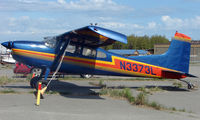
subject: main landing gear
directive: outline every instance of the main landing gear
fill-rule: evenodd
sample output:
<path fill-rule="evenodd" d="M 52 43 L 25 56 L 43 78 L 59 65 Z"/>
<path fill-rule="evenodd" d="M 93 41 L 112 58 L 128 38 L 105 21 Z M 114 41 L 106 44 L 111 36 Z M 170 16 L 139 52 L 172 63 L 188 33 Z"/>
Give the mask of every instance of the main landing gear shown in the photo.
<path fill-rule="evenodd" d="M 187 84 L 188 85 L 188 89 L 194 89 L 195 87 L 195 85 L 188 81 L 179 79 L 178 80 Z"/>
<path fill-rule="evenodd" d="M 47 81 L 42 79 L 43 75 L 44 74 L 46 70 L 44 69 L 36 68 L 38 69 L 34 69 L 32 73 L 33 75 L 30 81 L 30 85 L 32 89 L 33 88 L 37 89 L 38 85 L 38 82 L 42 82 L 42 87 L 44 87 L 47 83 Z"/>
<path fill-rule="evenodd" d="M 30 80 L 30 84 L 31 88 L 33 88 L 37 89 L 39 81 L 40 82 L 42 82 L 42 88 L 43 88 L 47 85 L 48 81 L 44 80 L 43 81 L 40 77 L 36 76 L 34 77 Z"/>

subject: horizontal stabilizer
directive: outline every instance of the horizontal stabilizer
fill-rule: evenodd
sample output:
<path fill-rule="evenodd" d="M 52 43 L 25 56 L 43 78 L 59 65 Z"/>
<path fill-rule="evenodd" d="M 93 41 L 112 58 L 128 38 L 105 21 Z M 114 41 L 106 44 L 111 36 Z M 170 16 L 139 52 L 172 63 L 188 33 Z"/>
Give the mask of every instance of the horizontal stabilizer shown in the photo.
<path fill-rule="evenodd" d="M 191 74 L 186 73 L 184 74 L 188 77 L 193 77 L 198 78 L 198 77 Z"/>
<path fill-rule="evenodd" d="M 164 78 L 177 79 L 188 77 L 198 77 L 187 73 L 179 72 L 170 71 L 166 70 L 162 70 L 162 77 Z"/>

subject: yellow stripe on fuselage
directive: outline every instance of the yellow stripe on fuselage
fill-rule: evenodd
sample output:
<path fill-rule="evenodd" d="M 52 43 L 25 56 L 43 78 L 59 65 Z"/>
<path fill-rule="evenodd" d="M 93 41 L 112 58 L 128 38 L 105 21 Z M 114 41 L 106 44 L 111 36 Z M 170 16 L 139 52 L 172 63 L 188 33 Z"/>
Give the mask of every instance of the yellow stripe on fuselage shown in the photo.
<path fill-rule="evenodd" d="M 74 63 L 82 66 L 88 67 L 92 67 L 96 69 L 105 70 L 112 72 L 123 73 L 123 74 L 134 75 L 140 76 L 157 77 L 161 77 L 159 76 L 153 75 L 137 72 L 124 70 L 122 69 L 109 67 L 105 65 L 110 65 L 116 66 L 116 59 L 121 60 L 127 62 L 129 62 L 139 64 L 151 66 L 153 67 L 171 71 L 178 72 L 178 71 L 162 67 L 149 64 L 133 60 L 132 60 L 125 58 L 115 56 L 111 56 L 112 60 L 113 61 L 109 61 L 97 60 L 84 58 L 68 56 L 65 56 L 64 61 L 65 62 L 71 63 L 74 64 Z M 40 52 L 27 50 L 19 49 L 12 49 L 14 54 L 20 55 L 28 57 L 41 59 L 46 60 L 53 61 L 56 55 L 51 53 Z M 94 63 L 94 65 L 92 65 L 85 63 L 79 61 L 82 61 Z M 95 63 L 99 63 L 104 64 L 103 66 L 100 66 Z M 78 61 L 72 61 L 74 60 L 80 60 Z M 73 60 L 68 60 L 68 59 L 72 59 Z"/>

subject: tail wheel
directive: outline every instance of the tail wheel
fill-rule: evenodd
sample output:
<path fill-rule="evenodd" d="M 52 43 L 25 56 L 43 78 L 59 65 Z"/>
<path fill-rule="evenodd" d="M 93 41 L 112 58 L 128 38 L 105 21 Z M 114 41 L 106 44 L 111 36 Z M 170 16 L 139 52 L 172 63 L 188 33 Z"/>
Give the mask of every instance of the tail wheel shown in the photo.
<path fill-rule="evenodd" d="M 81 74 L 80 76 L 83 78 L 88 78 L 86 79 L 91 78 L 94 76 L 91 74 Z"/>

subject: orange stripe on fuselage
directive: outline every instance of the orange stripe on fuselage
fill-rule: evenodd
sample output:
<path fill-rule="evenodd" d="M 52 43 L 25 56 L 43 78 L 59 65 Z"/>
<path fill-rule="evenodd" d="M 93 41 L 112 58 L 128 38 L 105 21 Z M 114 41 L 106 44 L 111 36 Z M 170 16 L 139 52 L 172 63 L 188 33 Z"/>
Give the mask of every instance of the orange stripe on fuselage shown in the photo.
<path fill-rule="evenodd" d="M 67 56 L 64 57 L 64 62 L 72 64 L 74 64 L 86 67 L 93 68 L 97 69 L 111 72 L 115 72 L 123 74 L 137 76 L 156 77 L 161 77 L 161 74 L 162 70 L 168 70 L 177 72 L 177 71 L 161 67 L 136 61 L 120 57 L 114 56 L 112 56 L 112 61 L 106 61 L 89 59 L 77 57 Z M 37 58 L 40 59 L 53 61 L 56 55 L 55 54 L 40 52 L 26 50 L 18 49 L 13 49 L 13 54 L 15 54 L 33 58 Z"/>
<path fill-rule="evenodd" d="M 29 54 L 36 55 L 48 57 L 55 57 L 55 54 L 51 54 L 42 52 L 31 51 L 27 50 L 15 49 L 12 50 L 15 52 L 20 52 L 26 54 L 24 53 Z"/>

